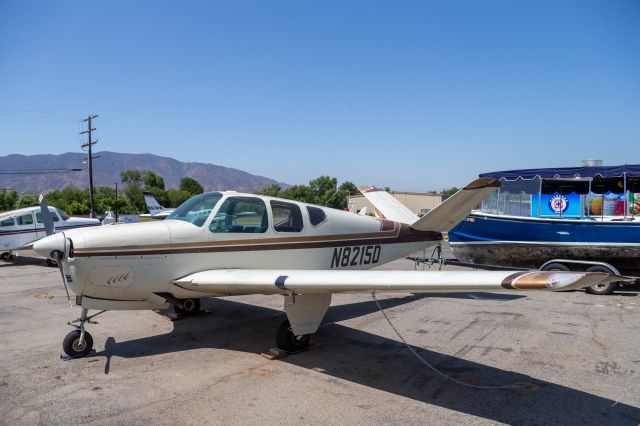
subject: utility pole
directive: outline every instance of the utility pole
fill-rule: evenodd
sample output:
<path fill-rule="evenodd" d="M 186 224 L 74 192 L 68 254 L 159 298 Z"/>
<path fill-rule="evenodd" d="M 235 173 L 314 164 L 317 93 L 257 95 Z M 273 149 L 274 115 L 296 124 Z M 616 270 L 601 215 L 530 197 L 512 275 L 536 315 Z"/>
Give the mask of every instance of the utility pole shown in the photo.
<path fill-rule="evenodd" d="M 92 145 L 98 142 L 97 140 L 93 141 L 92 138 L 92 131 L 95 131 L 96 129 L 92 127 L 92 119 L 97 118 L 99 115 L 90 115 L 82 121 L 89 123 L 86 131 L 80 132 L 80 134 L 88 134 L 88 139 L 86 143 L 81 145 L 81 148 L 88 148 L 88 157 L 87 164 L 88 162 L 89 184 L 90 217 L 94 219 L 94 202 L 93 179 L 93 173 L 92 162 L 93 158 L 92 153 Z"/>

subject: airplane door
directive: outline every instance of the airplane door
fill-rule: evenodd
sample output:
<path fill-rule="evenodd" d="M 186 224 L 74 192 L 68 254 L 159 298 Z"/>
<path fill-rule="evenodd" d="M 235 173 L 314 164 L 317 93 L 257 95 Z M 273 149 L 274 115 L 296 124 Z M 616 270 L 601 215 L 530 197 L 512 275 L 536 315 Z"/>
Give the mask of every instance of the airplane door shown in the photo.
<path fill-rule="evenodd" d="M 33 214 L 32 212 L 28 212 L 16 216 L 16 232 L 17 240 L 15 246 L 20 247 L 29 243 L 37 239 L 36 226 Z"/>

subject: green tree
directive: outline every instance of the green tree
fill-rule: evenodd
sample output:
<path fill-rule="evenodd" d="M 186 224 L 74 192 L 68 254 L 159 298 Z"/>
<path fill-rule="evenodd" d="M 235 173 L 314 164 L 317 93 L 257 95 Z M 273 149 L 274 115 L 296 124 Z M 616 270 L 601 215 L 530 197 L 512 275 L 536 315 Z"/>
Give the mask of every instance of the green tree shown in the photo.
<path fill-rule="evenodd" d="M 4 190 L 0 192 L 0 211 L 5 211 L 14 209 L 18 196 L 17 192 L 14 190 Z"/>
<path fill-rule="evenodd" d="M 154 172 L 146 168 L 142 173 L 142 181 L 144 185 L 145 190 L 149 191 L 153 189 L 165 190 L 165 185 L 163 177 L 154 173 Z"/>
<path fill-rule="evenodd" d="M 16 208 L 23 208 L 35 206 L 39 205 L 38 199 L 38 195 L 29 194 L 31 195 L 25 195 L 18 200 L 16 204 Z"/>
<path fill-rule="evenodd" d="M 129 169 L 124 171 L 120 173 L 122 183 L 128 185 L 141 186 L 142 180 L 142 174 L 140 170 L 133 169 Z"/>
<path fill-rule="evenodd" d="M 272 184 L 271 186 L 263 189 L 263 190 L 255 192 L 257 194 L 275 197 L 281 197 L 282 187 L 278 184 Z"/>
<path fill-rule="evenodd" d="M 173 188 L 167 189 L 167 196 L 168 200 L 167 207 L 176 207 L 178 206 L 187 200 L 192 197 L 192 194 L 188 192 L 179 190 Z"/>
<path fill-rule="evenodd" d="M 442 194 L 442 201 L 446 200 L 448 198 L 460 190 L 456 187 L 453 187 L 448 189 L 443 189 Z"/>
<path fill-rule="evenodd" d="M 180 191 L 188 192 L 193 195 L 204 193 L 204 189 L 200 183 L 196 180 L 190 177 L 183 177 L 180 181 L 179 187 Z"/>

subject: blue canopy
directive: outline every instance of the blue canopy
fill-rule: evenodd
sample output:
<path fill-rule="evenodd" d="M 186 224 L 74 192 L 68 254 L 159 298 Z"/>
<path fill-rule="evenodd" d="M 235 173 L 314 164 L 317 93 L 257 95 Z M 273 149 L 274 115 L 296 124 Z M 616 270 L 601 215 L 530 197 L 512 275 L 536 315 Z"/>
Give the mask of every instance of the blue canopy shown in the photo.
<path fill-rule="evenodd" d="M 480 174 L 479 177 L 490 177 L 501 180 L 506 190 L 515 190 L 509 186 L 516 185 L 519 191 L 523 191 L 527 193 L 534 193 L 540 191 L 546 194 L 551 194 L 556 192 L 565 193 L 574 192 L 584 194 L 591 192 L 602 193 L 610 192 L 617 193 L 622 193 L 625 188 L 633 192 L 640 192 L 640 165 L 604 166 L 531 169 L 492 172 Z"/>
<path fill-rule="evenodd" d="M 501 171 L 480 174 L 479 177 L 491 177 L 497 179 L 515 180 L 519 178 L 522 179 L 533 179 L 537 177 L 545 179 L 582 177 L 586 178 L 603 177 L 622 177 L 625 173 L 629 176 L 640 177 L 640 165 L 623 165 L 619 166 L 613 166 L 573 167 L 555 168 L 529 169 Z"/>

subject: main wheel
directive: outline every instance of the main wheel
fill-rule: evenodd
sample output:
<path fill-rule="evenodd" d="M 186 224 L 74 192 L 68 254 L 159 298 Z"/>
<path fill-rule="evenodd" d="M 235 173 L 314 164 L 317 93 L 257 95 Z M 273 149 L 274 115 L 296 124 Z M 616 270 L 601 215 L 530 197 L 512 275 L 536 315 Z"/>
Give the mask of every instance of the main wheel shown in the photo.
<path fill-rule="evenodd" d="M 86 356 L 90 352 L 93 347 L 93 341 L 92 337 L 89 333 L 85 331 L 84 338 L 82 344 L 79 343 L 81 332 L 80 330 L 73 330 L 64 337 L 63 344 L 63 349 L 66 354 L 72 358 L 80 358 Z"/>
<path fill-rule="evenodd" d="M 175 312 L 181 315 L 186 316 L 193 316 L 198 314 L 200 310 L 200 299 L 196 298 L 192 299 L 187 299 L 181 300 L 183 306 L 182 308 L 176 305 L 174 307 Z"/>
<path fill-rule="evenodd" d="M 309 334 L 298 336 L 294 336 L 289 320 L 284 320 L 277 329 L 276 339 L 277 347 L 290 354 L 302 352 L 308 349 L 310 338 Z"/>
<path fill-rule="evenodd" d="M 55 260 L 51 259 L 52 258 L 47 258 L 46 261 L 48 266 L 52 267 L 56 267 L 58 266 Z"/>
<path fill-rule="evenodd" d="M 586 292 L 597 295 L 605 295 L 613 293 L 616 288 L 617 288 L 618 284 L 617 282 L 611 282 L 607 283 L 599 284 L 586 288 Z M 595 265 L 597 266 L 592 266 L 587 269 L 586 268 L 586 272 L 602 272 L 610 274 L 613 272 L 610 269 L 603 266 L 599 266 Z"/>
<path fill-rule="evenodd" d="M 4 260 L 8 260 L 10 253 L 11 252 L 4 252 L 0 254 L 0 259 Z"/>
<path fill-rule="evenodd" d="M 561 263 L 554 262 L 544 267 L 543 271 L 568 271 L 571 269 L 565 265 Z"/>

